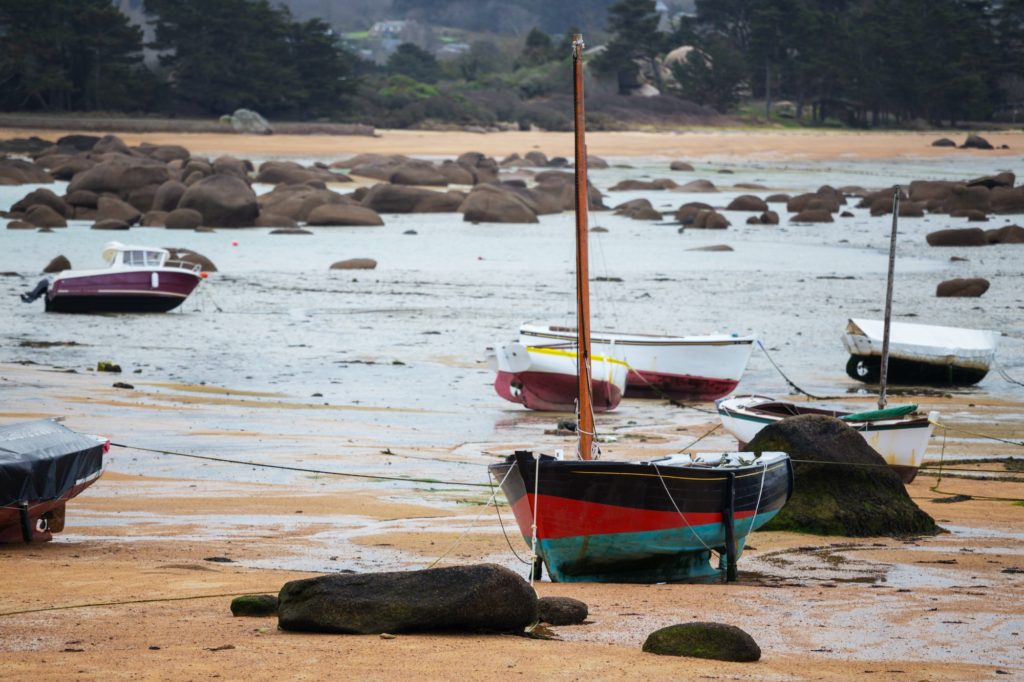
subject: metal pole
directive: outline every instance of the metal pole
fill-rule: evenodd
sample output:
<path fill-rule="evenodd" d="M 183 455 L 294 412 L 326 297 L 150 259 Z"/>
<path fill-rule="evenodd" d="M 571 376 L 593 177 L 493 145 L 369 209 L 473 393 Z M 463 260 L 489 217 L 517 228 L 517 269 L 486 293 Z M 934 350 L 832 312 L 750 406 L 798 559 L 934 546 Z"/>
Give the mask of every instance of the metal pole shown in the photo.
<path fill-rule="evenodd" d="M 889 356 L 889 348 L 892 306 L 897 229 L 900 195 L 900 188 L 897 184 L 894 188 L 893 203 L 893 213 L 889 254 L 887 284 L 884 319 L 882 354 L 880 369 L 880 390 L 878 404 L 880 410 L 885 408 L 887 403 L 886 391 Z"/>

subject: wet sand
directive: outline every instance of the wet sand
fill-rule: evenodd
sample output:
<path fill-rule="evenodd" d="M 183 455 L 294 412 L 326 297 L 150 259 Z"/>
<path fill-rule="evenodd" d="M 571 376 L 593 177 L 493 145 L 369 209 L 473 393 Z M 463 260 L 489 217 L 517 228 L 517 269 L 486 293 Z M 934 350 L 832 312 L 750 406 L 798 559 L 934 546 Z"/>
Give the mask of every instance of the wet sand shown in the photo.
<path fill-rule="evenodd" d="M 305 393 L 252 390 L 246 382 L 221 386 L 178 383 L 151 367 L 131 392 L 110 387 L 117 377 L 81 370 L 74 374 L 42 365 L 0 364 L 0 422 L 59 416 L 74 430 L 103 433 L 117 443 L 230 459 L 237 463 L 163 455 L 131 447 L 113 447 L 104 477 L 68 506 L 67 529 L 50 544 L 0 546 L 0 657 L 10 679 L 127 678 L 323 679 L 340 675 L 363 678 L 481 679 L 513 674 L 529 679 L 788 679 L 971 680 L 1023 675 L 1024 610 L 1019 597 L 1024 581 L 1024 507 L 1006 500 L 1024 498 L 1024 484 L 963 479 L 922 474 L 909 488 L 912 498 L 951 532 L 917 540 L 823 538 L 786 533 L 753 534 L 734 585 L 536 585 L 540 595 L 570 595 L 590 604 L 590 624 L 553 629 L 560 642 L 507 636 L 401 635 L 389 641 L 374 637 L 298 635 L 277 631 L 275 619 L 232 619 L 228 607 L 232 595 L 277 591 L 286 580 L 337 570 L 393 570 L 489 560 L 526 572 L 512 554 L 491 507 L 483 465 L 518 447 L 571 448 L 572 440 L 552 432 L 555 418 L 510 408 L 484 441 L 458 442 L 458 434 L 428 448 L 421 421 L 435 418 L 444 407 L 394 409 L 384 404 L 328 404 Z M 980 151 L 930 147 L 939 136 L 962 142 L 965 133 L 863 133 L 820 131 L 701 130 L 667 133 L 594 133 L 588 136 L 590 152 L 599 156 L 695 159 L 812 160 L 950 158 L 1020 158 L 1024 133 L 981 133 L 1009 150 Z M 540 149 L 550 156 L 571 154 L 571 138 L 563 133 L 457 133 L 381 131 L 379 137 L 122 134 L 127 143 L 182 144 L 197 154 L 336 160 L 361 151 L 450 157 L 472 149 L 497 156 Z M 923 410 L 939 409 L 951 428 L 930 444 L 929 459 L 1019 455 L 1021 447 L 976 437 L 975 432 L 1021 441 L 1023 400 L 972 392 L 914 397 Z M 639 651 L 645 636 L 657 628 L 696 619 L 738 624 L 752 634 L 764 652 L 761 662 L 741 665 L 651 656 Z M 679 450 L 712 429 L 716 416 L 654 402 L 634 421 L 630 409 L 606 418 L 604 430 L 617 436 L 615 456 L 646 459 Z M 732 449 L 735 441 L 718 431 L 701 442 L 700 450 Z M 37 135 L 54 140 L 59 131 L 0 130 L 0 138 Z M 958 493 L 975 497 L 952 505 L 935 501 Z M 315 470 L 321 473 L 261 468 L 262 463 Z M 391 478 L 337 478 L 330 471 Z M 510 544 L 523 556 L 528 550 L 514 534 Z M 954 465 L 956 469 L 994 469 L 995 465 Z M 851 395 L 846 401 L 870 404 L 872 397 Z"/>
<path fill-rule="evenodd" d="M 701 129 L 675 132 L 592 132 L 587 135 L 588 152 L 599 156 L 694 159 L 796 160 L 933 158 L 947 156 L 978 157 L 1019 157 L 1024 146 L 1024 131 L 980 131 L 997 150 L 972 150 L 930 146 L 933 141 L 946 136 L 960 145 L 966 137 L 966 132 L 939 131 L 919 132 L 862 132 L 817 130 Z M 142 143 L 183 145 L 195 154 L 293 158 L 342 158 L 363 152 L 420 156 L 455 156 L 471 150 L 499 157 L 539 149 L 549 156 L 573 156 L 572 136 L 565 133 L 540 131 L 485 133 L 396 130 L 379 130 L 377 136 L 272 135 L 266 136 L 202 133 L 117 133 L 129 146 Z M 50 140 L 79 131 L 36 130 L 0 128 L 0 139 L 35 135 Z"/>
<path fill-rule="evenodd" d="M 490 507 L 488 488 L 302 474 L 265 476 L 253 466 L 172 457 L 114 446 L 103 478 L 68 506 L 66 530 L 52 543 L 0 547 L 5 579 L 0 586 L 0 641 L 5 671 L 10 679 L 199 679 L 324 679 L 336 674 L 369 679 L 486 679 L 512 674 L 529 679 L 787 679 L 972 680 L 1024 675 L 1021 659 L 1024 613 L 1019 597 L 1024 581 L 1024 506 L 995 498 L 1024 498 L 1024 483 L 997 483 L 947 477 L 935 492 L 936 477 L 922 473 L 909 489 L 916 502 L 950 531 L 937 537 L 901 540 L 828 538 L 773 532 L 752 535 L 735 585 L 614 585 L 537 583 L 538 594 L 572 596 L 590 604 L 590 623 L 552 629 L 558 641 L 502 636 L 404 634 L 388 641 L 375 636 L 300 635 L 276 630 L 276 619 L 232 618 L 228 607 L 233 594 L 276 592 L 285 581 L 331 570 L 390 570 L 493 560 L 520 571 Z M 333 417 L 327 405 L 290 409 L 302 396 L 248 396 L 267 403 L 256 410 L 245 400 L 223 401 L 222 394 L 244 395 L 227 387 L 161 386 L 163 400 L 153 401 L 150 393 L 112 390 L 110 375 L 0 364 L 6 422 L 46 415 L 63 417 L 70 428 L 93 432 L 99 423 L 116 444 L 174 442 L 184 451 L 258 462 L 426 479 L 480 482 L 487 452 L 521 446 L 536 434 L 499 430 L 493 443 L 434 448 L 386 448 L 387 433 L 346 446 L 342 455 L 317 425 Z M 648 632 L 692 619 L 739 624 L 759 642 L 764 658 L 756 664 L 734 664 L 646 655 L 639 649 Z M 648 457 L 682 445 L 714 424 L 713 415 L 678 409 L 653 422 L 627 428 L 626 457 Z M 1021 403 L 970 396 L 922 398 L 922 407 L 950 413 L 953 427 L 972 404 L 1012 423 L 1001 435 L 1021 439 Z M 945 454 L 1018 454 L 1020 449 L 949 432 Z M 947 505 L 934 500 L 958 493 L 976 498 Z M 549 446 L 567 446 L 566 438 L 549 434 L 541 439 Z M 528 552 L 520 538 L 510 537 L 521 556 Z M 275 425 L 286 422 L 293 428 L 284 437 Z"/>

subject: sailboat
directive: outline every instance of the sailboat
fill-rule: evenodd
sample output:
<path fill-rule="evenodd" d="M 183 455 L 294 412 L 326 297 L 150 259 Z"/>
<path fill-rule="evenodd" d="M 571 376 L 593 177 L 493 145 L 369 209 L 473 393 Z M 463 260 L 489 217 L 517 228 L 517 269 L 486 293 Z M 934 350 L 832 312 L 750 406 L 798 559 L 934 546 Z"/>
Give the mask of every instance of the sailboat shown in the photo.
<path fill-rule="evenodd" d="M 880 390 L 877 410 L 861 411 L 842 410 L 834 407 L 799 404 L 756 395 L 734 396 L 718 400 L 716 404 L 722 424 L 736 438 L 741 447 L 752 440 L 763 427 L 788 417 L 806 414 L 818 414 L 838 418 L 859 432 L 870 446 L 886 461 L 906 484 L 913 481 L 924 458 L 927 444 L 939 415 L 937 411 L 928 412 L 927 416 L 918 412 L 916 403 L 888 408 L 886 393 L 889 368 L 892 301 L 897 227 L 900 194 L 898 186 L 894 191 L 893 217 L 891 234 L 884 322 L 880 323 L 877 336 L 879 357 L 875 366 L 875 378 L 880 379 Z"/>
<path fill-rule="evenodd" d="M 648 461 L 600 461 L 593 412 L 588 270 L 586 158 L 582 62 L 584 42 L 578 34 L 573 39 L 576 198 L 577 360 L 577 455 L 570 459 L 522 450 L 488 467 L 509 501 L 524 539 L 532 548 L 535 570 L 545 566 L 551 579 L 560 582 L 662 582 L 705 578 L 720 575 L 732 580 L 748 534 L 773 518 L 791 496 L 793 483 L 792 465 L 787 454 L 779 452 L 750 453 L 676 454 Z M 713 552 L 721 557 L 717 569 L 710 564 Z"/>

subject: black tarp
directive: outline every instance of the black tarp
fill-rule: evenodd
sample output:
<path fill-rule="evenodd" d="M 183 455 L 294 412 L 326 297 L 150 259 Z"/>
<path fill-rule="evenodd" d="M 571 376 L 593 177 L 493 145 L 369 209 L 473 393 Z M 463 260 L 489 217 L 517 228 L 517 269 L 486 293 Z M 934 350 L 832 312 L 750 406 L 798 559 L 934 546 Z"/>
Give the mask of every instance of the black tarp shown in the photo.
<path fill-rule="evenodd" d="M 101 471 L 103 464 L 104 443 L 95 437 L 79 434 L 51 420 L 39 420 L 0 426 L 0 506 L 32 501 L 45 501 L 59 498 L 79 482 Z"/>

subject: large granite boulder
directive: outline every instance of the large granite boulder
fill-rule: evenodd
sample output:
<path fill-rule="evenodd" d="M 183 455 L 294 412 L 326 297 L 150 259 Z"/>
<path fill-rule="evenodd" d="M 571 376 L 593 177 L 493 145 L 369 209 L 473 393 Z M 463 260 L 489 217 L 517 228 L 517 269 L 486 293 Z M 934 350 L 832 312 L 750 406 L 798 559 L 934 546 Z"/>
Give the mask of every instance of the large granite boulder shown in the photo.
<path fill-rule="evenodd" d="M 258 201 L 261 213 L 268 213 L 285 217 L 295 221 L 305 221 L 312 210 L 324 204 L 355 204 L 352 199 L 330 190 L 317 188 L 304 184 L 296 185 L 280 185 L 270 192 L 259 196 Z"/>
<path fill-rule="evenodd" d="M 202 271 L 209 272 L 217 272 L 217 268 L 213 262 L 207 257 L 190 249 L 179 247 L 162 247 L 170 252 L 170 260 L 188 263 L 195 265 L 200 265 Z"/>
<path fill-rule="evenodd" d="M 942 247 L 953 246 L 957 247 L 984 246 L 989 243 L 985 231 L 980 228 L 953 228 L 931 232 L 926 235 L 926 240 L 929 245 Z"/>
<path fill-rule="evenodd" d="M 313 209 L 307 217 L 307 224 L 311 226 L 371 226 L 384 225 L 383 221 L 377 212 L 371 209 L 360 206 L 345 204 L 324 204 Z"/>
<path fill-rule="evenodd" d="M 991 209 L 994 213 L 1001 214 L 1020 214 L 1024 213 L 1024 186 L 1015 188 L 1005 187 L 997 187 L 991 190 Z"/>
<path fill-rule="evenodd" d="M 442 213 L 457 212 L 466 195 L 456 191 L 442 192 L 420 188 L 381 183 L 370 188 L 360 202 L 363 207 L 382 213 Z"/>
<path fill-rule="evenodd" d="M 986 239 L 989 244 L 1024 244 L 1024 227 L 1013 225 L 1009 225 L 1001 228 L 991 229 L 985 231 Z"/>
<path fill-rule="evenodd" d="M 479 223 L 538 223 L 537 213 L 532 209 L 527 201 L 509 189 L 490 184 L 483 184 L 475 186 L 458 208 L 464 215 L 464 221 Z"/>
<path fill-rule="evenodd" d="M 749 634 L 736 626 L 712 622 L 692 622 L 669 626 L 658 630 L 650 634 L 641 648 L 644 652 L 662 655 L 682 656 L 736 662 L 753 662 L 759 660 L 761 656 L 760 648 Z"/>
<path fill-rule="evenodd" d="M 180 200 L 187 188 L 183 183 L 175 180 L 169 180 L 158 187 L 154 195 L 151 207 L 151 210 L 170 212 L 177 208 Z"/>
<path fill-rule="evenodd" d="M 957 278 L 944 281 L 937 285 L 936 294 L 937 297 L 980 297 L 989 289 L 990 285 L 989 280 L 982 278 Z"/>
<path fill-rule="evenodd" d="M 725 210 L 750 211 L 763 212 L 768 210 L 768 206 L 766 202 L 760 198 L 754 195 L 741 195 L 732 200 Z"/>
<path fill-rule="evenodd" d="M 829 223 L 834 222 L 831 211 L 820 208 L 806 208 L 790 218 L 790 223 Z"/>
<path fill-rule="evenodd" d="M 642 198 L 625 202 L 614 207 L 613 211 L 615 215 L 621 215 L 636 220 L 662 220 L 662 214 L 653 207 L 649 200 Z"/>
<path fill-rule="evenodd" d="M 257 112 L 244 108 L 240 108 L 227 118 L 231 126 L 236 132 L 249 134 L 268 135 L 273 134 L 273 128 L 264 117 Z"/>
<path fill-rule="evenodd" d="M 663 178 L 648 181 L 644 180 L 626 179 L 609 188 L 609 191 L 660 190 L 674 189 L 678 187 L 676 182 L 667 178 Z"/>
<path fill-rule="evenodd" d="M 59 214 L 66 217 L 70 215 L 66 200 L 57 195 L 51 190 L 47 188 L 39 188 L 30 192 L 24 197 L 12 205 L 10 209 L 11 213 L 19 213 L 26 212 L 32 205 L 44 205 L 49 207 Z"/>
<path fill-rule="evenodd" d="M 197 182 L 188 188 L 179 201 L 178 208 L 193 208 L 203 216 L 202 224 L 211 227 L 252 227 L 259 211 L 255 193 L 244 180 L 233 175 L 223 174 L 215 174 Z"/>
<path fill-rule="evenodd" d="M 110 195 L 102 195 L 98 197 L 96 217 L 96 221 L 113 220 L 119 220 L 131 225 L 136 223 L 141 217 L 141 213 L 138 209 L 124 201 Z"/>
<path fill-rule="evenodd" d="M 994 175 L 984 176 L 970 180 L 965 183 L 969 186 L 984 186 L 990 189 L 998 187 L 1006 187 L 1011 188 L 1015 185 L 1016 175 L 1011 171 L 1004 171 Z"/>
<path fill-rule="evenodd" d="M 584 602 L 573 598 L 553 596 L 538 598 L 538 618 L 542 622 L 557 626 L 581 624 L 585 621 L 588 615 L 588 605 Z"/>
<path fill-rule="evenodd" d="M 23 220 L 37 227 L 66 227 L 67 225 L 65 218 L 62 214 L 57 213 L 54 209 L 46 205 L 40 204 L 35 204 L 28 208 L 24 215 Z"/>
<path fill-rule="evenodd" d="M 410 161 L 395 168 L 388 179 L 392 184 L 399 185 L 426 186 L 446 186 L 448 182 L 446 175 L 442 173 L 431 163 L 423 161 Z"/>
<path fill-rule="evenodd" d="M 537 597 L 530 585 L 513 571 L 497 565 L 483 564 L 398 572 L 329 575 L 287 582 L 280 591 L 278 611 L 279 626 L 285 630 L 361 634 L 395 633 L 420 631 L 439 632 L 463 631 L 518 632 L 537 620 Z"/>
<path fill-rule="evenodd" d="M 719 191 L 715 185 L 710 181 L 703 179 L 698 179 L 677 187 L 675 189 L 680 192 L 699 193 L 711 193 Z"/>
<path fill-rule="evenodd" d="M 103 161 L 73 177 L 66 190 L 70 193 L 80 189 L 99 193 L 114 193 L 125 198 L 131 190 L 150 185 L 160 185 L 170 179 L 169 173 L 165 164 L 145 158 L 126 158 Z"/>
<path fill-rule="evenodd" d="M 990 150 L 994 148 L 989 141 L 981 136 L 974 134 L 970 134 L 959 148 Z"/>
<path fill-rule="evenodd" d="M 63 255 L 58 255 L 51 260 L 43 269 L 43 273 L 51 274 L 52 273 L 57 273 L 72 269 L 70 261 Z"/>
<path fill-rule="evenodd" d="M 962 211 L 975 210 L 987 213 L 991 211 L 991 196 L 993 191 L 982 185 L 974 186 L 958 185 L 953 187 L 937 212 L 954 213 Z"/>
<path fill-rule="evenodd" d="M 33 163 L 22 159 L 0 159 L 0 185 L 13 185 L 35 183 L 45 184 L 53 182 L 54 178 L 44 170 Z"/>
<path fill-rule="evenodd" d="M 776 517 L 765 526 L 765 530 L 787 530 L 817 534 L 858 537 L 879 536 L 898 537 L 937 533 L 939 529 L 932 518 L 918 507 L 909 496 L 899 476 L 857 431 L 838 419 L 820 415 L 802 415 L 784 419 L 761 430 L 744 450 L 753 452 L 778 451 L 787 452 L 794 461 L 794 494 Z"/>
<path fill-rule="evenodd" d="M 369 258 L 352 258 L 332 263 L 329 269 L 334 270 L 371 270 L 376 268 L 378 263 L 375 259 Z"/>
<path fill-rule="evenodd" d="M 298 184 L 310 182 L 346 182 L 352 179 L 342 174 L 335 174 L 328 170 L 319 168 L 306 168 L 297 163 L 289 161 L 268 161 L 261 164 L 255 182 L 275 184 Z"/>
<path fill-rule="evenodd" d="M 193 230 L 199 227 L 203 224 L 203 216 L 197 210 L 186 208 L 178 208 L 169 212 L 164 218 L 164 226 L 168 229 L 174 229 Z"/>

